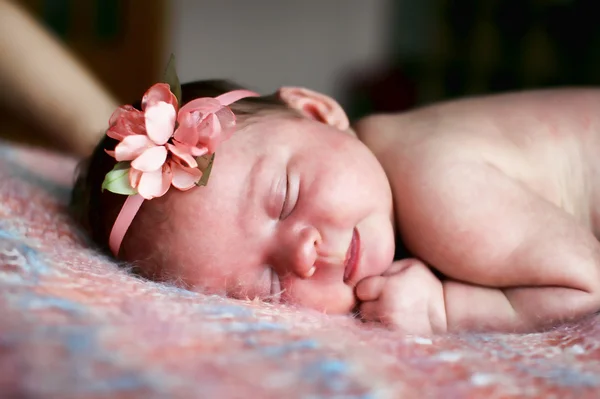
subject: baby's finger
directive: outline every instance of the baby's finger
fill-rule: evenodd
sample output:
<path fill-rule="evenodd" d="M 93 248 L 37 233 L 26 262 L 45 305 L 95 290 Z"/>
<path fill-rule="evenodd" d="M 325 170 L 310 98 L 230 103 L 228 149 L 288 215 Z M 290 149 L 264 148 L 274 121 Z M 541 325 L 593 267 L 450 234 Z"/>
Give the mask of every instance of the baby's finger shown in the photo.
<path fill-rule="evenodd" d="M 356 285 L 356 296 L 362 301 L 371 301 L 377 299 L 380 295 L 385 285 L 386 281 L 386 277 L 376 276 L 372 276 L 374 277 L 369 277 L 362 280 Z"/>
<path fill-rule="evenodd" d="M 407 258 L 393 262 L 391 266 L 383 273 L 382 272 L 382 276 L 390 276 L 401 273 L 410 267 L 419 264 L 424 265 L 423 262 L 418 259 L 414 258 Z"/>

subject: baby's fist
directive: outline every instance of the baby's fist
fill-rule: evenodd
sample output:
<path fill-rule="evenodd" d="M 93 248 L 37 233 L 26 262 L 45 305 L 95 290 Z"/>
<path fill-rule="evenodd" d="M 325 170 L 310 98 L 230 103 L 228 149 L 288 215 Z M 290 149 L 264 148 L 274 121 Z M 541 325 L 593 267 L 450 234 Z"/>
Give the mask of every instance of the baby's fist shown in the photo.
<path fill-rule="evenodd" d="M 356 295 L 361 300 L 360 311 L 362 318 L 367 321 L 380 322 L 390 328 L 413 334 L 428 334 L 446 331 L 446 323 L 443 290 L 442 284 L 427 266 L 417 259 L 404 259 L 394 263 L 382 276 L 374 276 L 363 279 L 356 285 Z"/>

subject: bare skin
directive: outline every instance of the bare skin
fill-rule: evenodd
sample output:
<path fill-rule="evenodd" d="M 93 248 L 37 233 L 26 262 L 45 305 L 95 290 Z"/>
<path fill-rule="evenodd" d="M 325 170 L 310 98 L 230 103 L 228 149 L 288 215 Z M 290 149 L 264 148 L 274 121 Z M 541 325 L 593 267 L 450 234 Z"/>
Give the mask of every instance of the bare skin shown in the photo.
<path fill-rule="evenodd" d="M 454 101 L 395 115 L 382 115 L 366 118 L 351 129 L 342 108 L 329 97 L 305 89 L 282 88 L 278 95 L 302 117 L 273 114 L 255 118 L 220 147 L 208 186 L 185 193 L 173 192 L 143 206 L 124 242 L 122 258 L 144 267 L 144 258 L 156 266 L 148 274 L 176 280 L 190 288 L 240 298 L 269 299 L 332 313 L 347 313 L 358 306 L 364 320 L 378 322 L 406 333 L 423 334 L 465 331 L 531 332 L 541 330 L 599 311 L 600 305 L 598 188 L 598 174 L 600 90 L 565 90 L 519 93 Z M 399 233 L 416 258 L 393 261 L 394 234 Z M 438 269 L 446 278 L 439 280 L 431 270 Z"/>
<path fill-rule="evenodd" d="M 355 128 L 359 137 L 374 153 L 383 166 L 392 187 L 397 227 L 407 246 L 417 258 L 395 262 L 382 276 L 367 277 L 358 283 L 356 291 L 363 317 L 411 333 L 432 333 L 461 330 L 522 332 L 540 330 L 597 311 L 600 307 L 600 260 L 598 203 L 600 119 L 600 89 L 528 92 L 469 99 L 442 104 L 399 115 L 379 115 L 360 121 Z M 440 282 L 426 266 L 437 268 L 448 279 Z"/>
<path fill-rule="evenodd" d="M 38 141 L 37 135 L 44 135 L 44 141 L 57 150 L 81 157 L 89 155 L 105 129 L 107 121 L 118 104 L 106 89 L 71 53 L 16 2 L 5 0 L 0 0 L 0 81 L 0 105 L 15 113 L 36 123 L 40 127 L 31 133 L 31 139 Z"/>

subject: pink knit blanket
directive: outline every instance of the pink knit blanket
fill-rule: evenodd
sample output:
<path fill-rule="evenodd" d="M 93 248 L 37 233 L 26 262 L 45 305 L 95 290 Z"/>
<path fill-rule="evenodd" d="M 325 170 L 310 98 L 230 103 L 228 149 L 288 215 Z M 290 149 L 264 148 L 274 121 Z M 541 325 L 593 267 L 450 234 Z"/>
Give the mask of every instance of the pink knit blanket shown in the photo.
<path fill-rule="evenodd" d="M 332 318 L 315 313 L 203 295 L 139 279 L 90 248 L 65 211 L 75 162 L 58 155 L 0 144 L 0 398 L 388 398 L 500 398 L 517 397 L 540 398 L 600 398 L 600 324 L 597 318 L 542 334 L 518 335 L 467 335 L 434 337 L 405 336 L 380 329 L 369 328 L 347 317 Z"/>

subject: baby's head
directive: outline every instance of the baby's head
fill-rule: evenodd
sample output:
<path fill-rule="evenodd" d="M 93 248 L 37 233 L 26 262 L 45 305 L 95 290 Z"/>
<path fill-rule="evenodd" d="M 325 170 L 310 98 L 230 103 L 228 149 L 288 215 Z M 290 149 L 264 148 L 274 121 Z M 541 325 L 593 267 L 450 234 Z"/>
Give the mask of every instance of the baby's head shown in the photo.
<path fill-rule="evenodd" d="M 347 313 L 355 306 L 354 285 L 364 277 L 380 274 L 391 264 L 394 251 L 393 215 L 391 190 L 383 169 L 370 151 L 351 131 L 347 117 L 339 105 L 329 97 L 301 88 L 282 88 L 276 94 L 263 97 L 246 97 L 229 105 L 238 120 L 233 135 L 218 145 L 207 185 L 181 191 L 171 186 L 165 195 L 144 201 L 127 230 L 116 256 L 132 265 L 138 273 L 153 280 L 173 282 L 186 288 L 238 298 L 257 298 L 295 304 L 332 313 Z M 74 199 L 82 210 L 79 216 L 97 244 L 107 250 L 110 233 L 127 196 L 101 190 L 103 181 L 117 161 L 104 150 L 113 151 L 118 141 L 105 136 L 94 152 L 76 186 Z M 204 81 L 182 85 L 182 105 L 202 97 L 216 97 L 239 87 L 225 81 Z"/>

